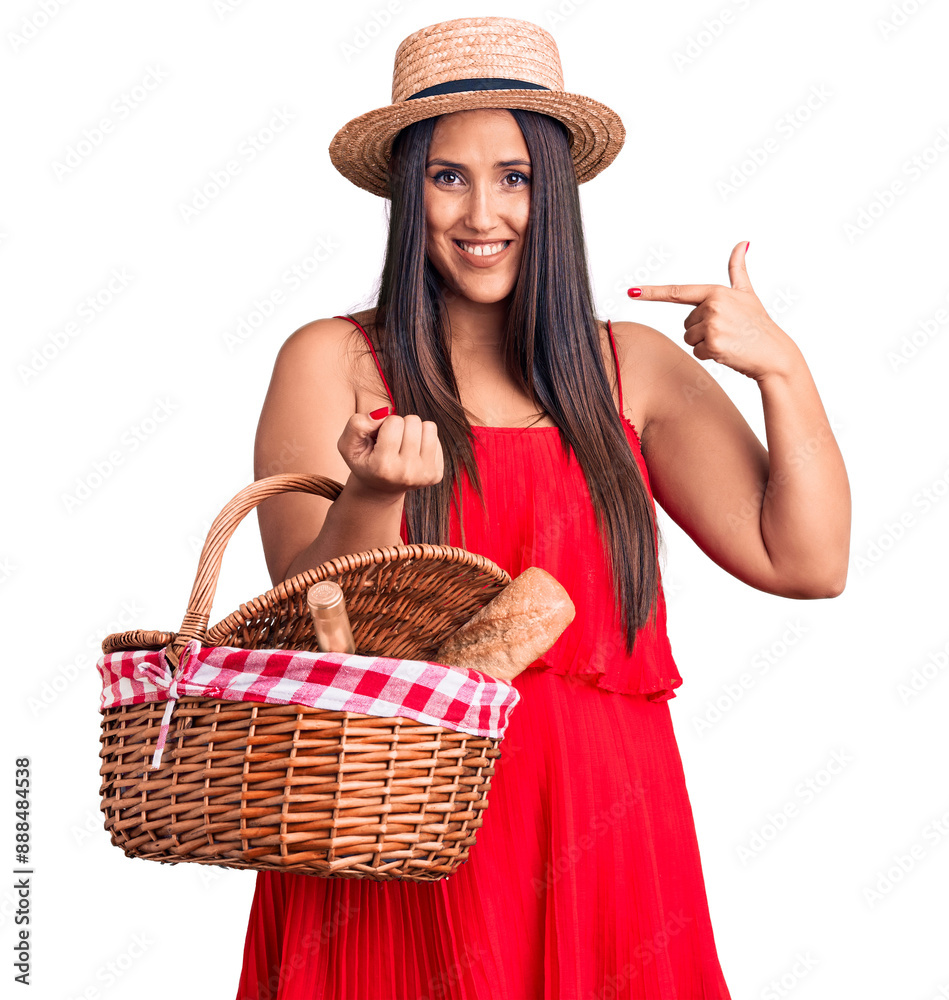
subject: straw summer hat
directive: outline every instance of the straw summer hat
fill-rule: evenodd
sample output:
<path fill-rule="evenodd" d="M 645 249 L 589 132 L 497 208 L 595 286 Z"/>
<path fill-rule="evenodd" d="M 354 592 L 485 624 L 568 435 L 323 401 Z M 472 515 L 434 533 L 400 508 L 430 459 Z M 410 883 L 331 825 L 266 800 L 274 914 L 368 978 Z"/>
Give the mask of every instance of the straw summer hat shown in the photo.
<path fill-rule="evenodd" d="M 570 131 L 570 147 L 579 184 L 591 179 L 612 163 L 624 143 L 625 129 L 617 113 L 591 98 L 564 91 L 561 63 L 556 43 L 548 32 L 532 22 L 499 17 L 453 19 L 423 28 L 403 39 L 395 54 L 391 104 L 354 118 L 339 130 L 328 147 L 332 163 L 349 181 L 374 194 L 389 198 L 387 165 L 396 133 L 408 125 L 429 117 L 476 108 L 515 108 L 539 112 L 560 120 Z"/>

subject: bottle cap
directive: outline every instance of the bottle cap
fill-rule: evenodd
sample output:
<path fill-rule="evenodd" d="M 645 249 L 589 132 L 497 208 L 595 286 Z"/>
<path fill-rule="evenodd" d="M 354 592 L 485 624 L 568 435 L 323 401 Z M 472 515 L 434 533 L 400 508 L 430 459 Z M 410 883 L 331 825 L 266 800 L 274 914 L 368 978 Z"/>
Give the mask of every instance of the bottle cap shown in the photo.
<path fill-rule="evenodd" d="M 344 595 L 341 587 L 333 581 L 321 581 L 309 588 L 307 596 L 308 605 L 312 615 L 322 619 L 331 619 L 337 617 L 344 606 Z"/>

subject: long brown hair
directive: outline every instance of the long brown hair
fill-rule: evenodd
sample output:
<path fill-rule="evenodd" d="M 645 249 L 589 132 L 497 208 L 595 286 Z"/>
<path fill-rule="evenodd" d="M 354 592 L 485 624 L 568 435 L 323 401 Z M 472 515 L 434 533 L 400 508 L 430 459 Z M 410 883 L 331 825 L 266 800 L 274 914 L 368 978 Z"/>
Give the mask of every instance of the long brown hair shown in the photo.
<path fill-rule="evenodd" d="M 518 278 L 514 288 L 502 344 L 508 371 L 519 387 L 556 423 L 566 456 L 574 452 L 587 482 L 597 523 L 614 579 L 618 619 L 624 631 L 627 654 L 633 651 L 636 630 L 646 624 L 658 590 L 658 529 L 646 488 L 616 408 L 602 353 L 600 325 L 594 313 L 576 176 L 565 127 L 557 120 L 536 112 L 511 109 L 528 147 L 532 168 L 530 211 Z M 483 505 L 483 495 L 473 450 L 474 435 L 461 404 L 451 361 L 450 332 L 443 281 L 427 257 L 424 191 L 426 157 L 437 118 L 428 118 L 406 127 L 396 136 L 390 162 L 391 202 L 387 245 L 374 321 L 377 345 L 384 354 L 398 412 L 436 421 L 445 457 L 445 475 L 439 484 L 406 493 L 405 510 L 409 539 L 418 542 L 447 543 L 450 505 L 458 502 L 461 471 L 465 470 Z"/>

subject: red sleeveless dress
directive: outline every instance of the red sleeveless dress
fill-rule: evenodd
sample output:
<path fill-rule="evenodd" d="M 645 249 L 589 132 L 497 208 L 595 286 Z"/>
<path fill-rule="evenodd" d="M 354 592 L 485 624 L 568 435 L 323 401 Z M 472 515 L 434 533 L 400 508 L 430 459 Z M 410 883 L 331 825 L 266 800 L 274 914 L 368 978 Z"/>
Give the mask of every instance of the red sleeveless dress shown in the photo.
<path fill-rule="evenodd" d="M 453 512 L 450 543 L 486 555 L 514 576 L 531 565 L 546 569 L 569 590 L 577 617 L 547 654 L 513 680 L 521 696 L 501 745 L 482 827 L 467 862 L 448 878 L 432 883 L 335 879 L 268 871 L 258 873 L 246 936 L 237 1000 L 631 1000 L 730 1000 L 715 946 L 691 807 L 667 702 L 681 682 L 666 633 L 666 609 L 661 587 L 654 616 L 637 635 L 633 656 L 626 656 L 608 569 L 582 470 L 574 456 L 565 457 L 556 427 L 516 428 L 475 427 L 475 453 L 485 498 L 484 512 L 466 476 L 463 481 L 464 538 Z M 650 483 L 636 428 L 623 418 L 627 437 L 647 487 Z"/>

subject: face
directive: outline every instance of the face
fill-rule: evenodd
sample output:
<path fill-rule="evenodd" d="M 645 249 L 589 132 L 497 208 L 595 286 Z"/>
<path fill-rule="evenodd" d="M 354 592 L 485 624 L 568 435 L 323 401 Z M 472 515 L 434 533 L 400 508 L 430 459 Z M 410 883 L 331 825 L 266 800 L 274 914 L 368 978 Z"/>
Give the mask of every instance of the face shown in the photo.
<path fill-rule="evenodd" d="M 516 283 L 529 216 L 531 168 L 527 145 L 511 112 L 501 109 L 476 109 L 441 116 L 435 126 L 427 158 L 425 188 L 428 256 L 451 291 L 477 303 L 497 303 L 510 295 Z"/>

